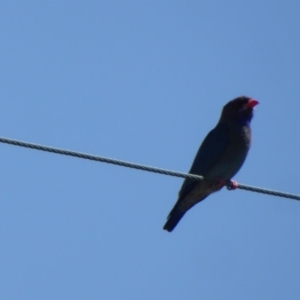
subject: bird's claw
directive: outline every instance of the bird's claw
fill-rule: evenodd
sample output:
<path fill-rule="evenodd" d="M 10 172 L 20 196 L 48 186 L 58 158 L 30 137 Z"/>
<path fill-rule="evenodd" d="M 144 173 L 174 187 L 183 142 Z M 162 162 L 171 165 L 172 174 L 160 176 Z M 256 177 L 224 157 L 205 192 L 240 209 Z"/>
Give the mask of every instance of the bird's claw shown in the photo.
<path fill-rule="evenodd" d="M 228 190 L 234 190 L 238 188 L 238 182 L 237 182 L 233 180 L 229 180 L 226 185 Z"/>

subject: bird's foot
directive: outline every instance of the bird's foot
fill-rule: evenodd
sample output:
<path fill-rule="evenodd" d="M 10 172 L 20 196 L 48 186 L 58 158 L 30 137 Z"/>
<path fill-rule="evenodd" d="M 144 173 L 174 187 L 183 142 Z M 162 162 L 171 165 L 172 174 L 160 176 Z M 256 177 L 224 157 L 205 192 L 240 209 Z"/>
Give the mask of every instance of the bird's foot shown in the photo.
<path fill-rule="evenodd" d="M 228 180 L 228 182 L 226 184 L 228 190 L 234 190 L 238 188 L 238 182 L 237 182 L 233 180 Z"/>

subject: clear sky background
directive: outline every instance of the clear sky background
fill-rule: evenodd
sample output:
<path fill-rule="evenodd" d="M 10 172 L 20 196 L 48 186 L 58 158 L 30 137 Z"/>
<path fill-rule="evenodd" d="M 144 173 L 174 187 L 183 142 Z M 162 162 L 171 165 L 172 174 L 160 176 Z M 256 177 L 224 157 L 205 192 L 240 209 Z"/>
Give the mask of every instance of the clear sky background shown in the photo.
<path fill-rule="evenodd" d="M 223 105 L 234 97 L 246 94 L 259 101 L 252 124 L 253 144 L 246 163 L 234 179 L 242 183 L 299 194 L 299 145 L 300 4 L 294 1 L 109 1 L 0 1 L 0 96 L 1 100 L 0 119 L 1 136 L 135 162 L 184 172 L 188 171 L 200 144 L 207 133 L 217 122 Z M 239 190 L 218 192 L 189 211 L 171 234 L 161 229 L 176 200 L 183 179 L 165 176 L 0 144 L 1 173 L 0 206 L 0 299 L 268 299 L 300 299 L 300 202 Z"/>

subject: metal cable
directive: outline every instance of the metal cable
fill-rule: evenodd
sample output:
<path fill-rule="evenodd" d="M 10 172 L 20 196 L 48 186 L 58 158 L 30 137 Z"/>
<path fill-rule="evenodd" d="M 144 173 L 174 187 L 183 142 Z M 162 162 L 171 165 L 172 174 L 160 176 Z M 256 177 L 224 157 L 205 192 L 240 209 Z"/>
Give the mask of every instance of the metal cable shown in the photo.
<path fill-rule="evenodd" d="M 185 178 L 189 178 L 198 180 L 202 180 L 205 178 L 203 176 L 191 174 L 184 173 L 142 165 L 114 159 L 98 156 L 83 153 L 67 150 L 44 146 L 21 141 L 4 138 L 0 137 L 0 142 L 2 143 L 38 150 L 48 152 L 85 159 L 112 164 L 125 167 L 156 173 L 166 175 L 177 177 Z M 298 195 L 271 190 L 242 184 L 238 184 L 234 187 L 229 181 L 226 185 L 228 189 L 232 189 L 237 188 L 253 192 L 261 193 L 270 195 L 292 199 L 296 200 L 300 200 L 300 195 Z"/>

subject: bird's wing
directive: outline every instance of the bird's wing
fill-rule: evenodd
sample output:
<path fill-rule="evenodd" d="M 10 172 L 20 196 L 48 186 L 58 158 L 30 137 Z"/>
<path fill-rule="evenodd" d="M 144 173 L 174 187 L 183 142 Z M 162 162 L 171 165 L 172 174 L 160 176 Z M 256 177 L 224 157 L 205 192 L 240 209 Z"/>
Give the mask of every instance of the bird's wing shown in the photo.
<path fill-rule="evenodd" d="M 218 124 L 214 129 L 210 131 L 204 140 L 199 149 L 197 153 L 189 173 L 194 174 L 205 176 L 206 173 L 219 161 L 227 146 L 229 137 L 229 127 L 225 124 Z M 187 178 L 184 182 L 181 189 L 179 193 L 179 200 L 183 198 L 191 191 L 198 181 L 191 179 Z"/>

